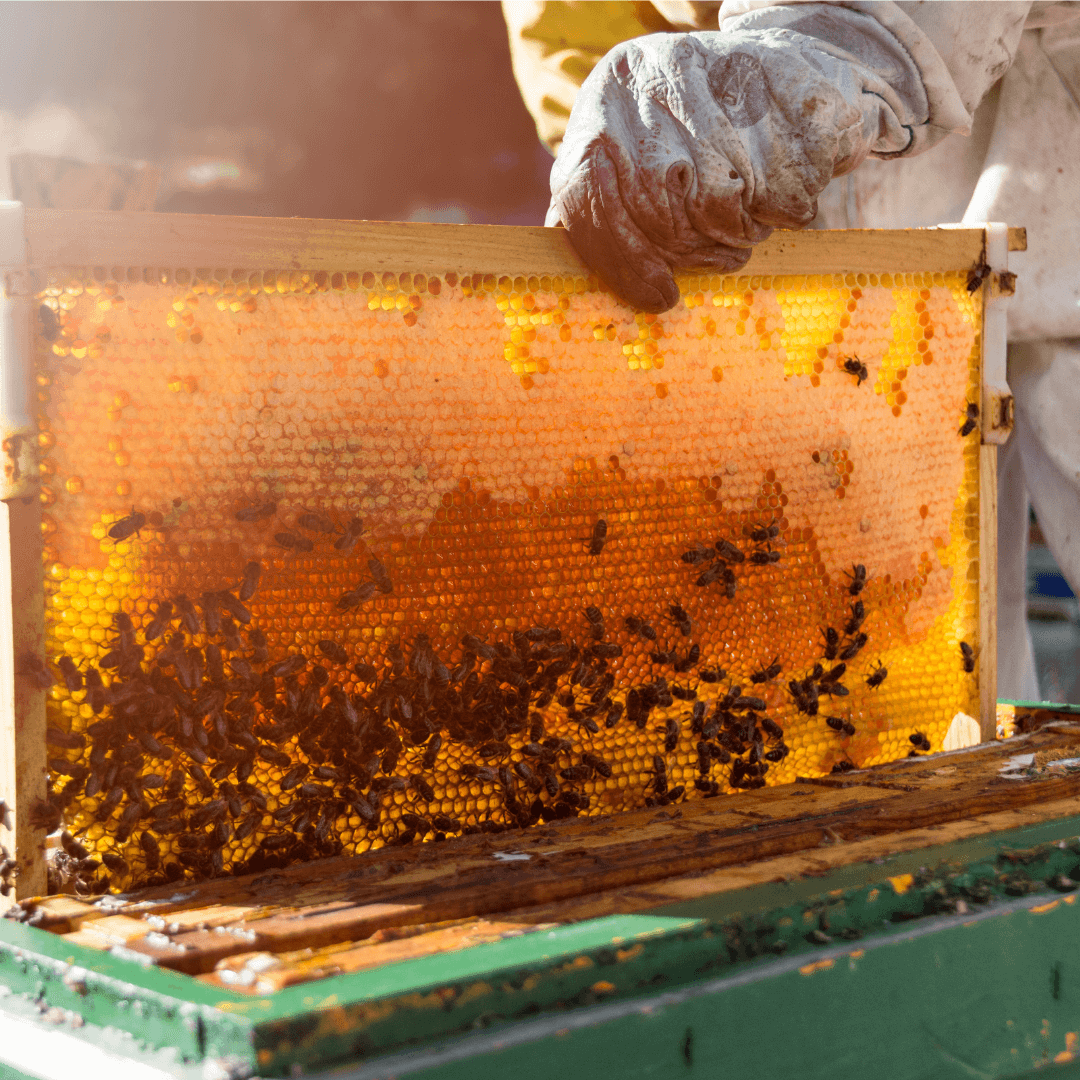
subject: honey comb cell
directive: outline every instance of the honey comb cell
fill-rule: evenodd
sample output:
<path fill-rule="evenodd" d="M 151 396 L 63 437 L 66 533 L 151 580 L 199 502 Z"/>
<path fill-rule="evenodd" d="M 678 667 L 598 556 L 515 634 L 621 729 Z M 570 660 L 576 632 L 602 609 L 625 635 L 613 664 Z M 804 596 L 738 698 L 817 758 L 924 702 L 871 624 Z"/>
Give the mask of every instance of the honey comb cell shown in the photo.
<path fill-rule="evenodd" d="M 51 793 L 40 814 L 72 831 L 102 868 L 66 866 L 80 890 L 252 871 L 312 857 L 707 797 L 907 756 L 917 731 L 938 749 L 955 713 L 978 714 L 977 673 L 966 671 L 959 642 L 978 647 L 979 437 L 957 434 L 979 385 L 980 295 L 967 293 L 965 273 L 683 277 L 680 304 L 662 316 L 635 314 L 588 278 L 368 270 L 200 273 L 138 269 L 105 275 L 42 274 L 36 359 L 45 559 Z"/>

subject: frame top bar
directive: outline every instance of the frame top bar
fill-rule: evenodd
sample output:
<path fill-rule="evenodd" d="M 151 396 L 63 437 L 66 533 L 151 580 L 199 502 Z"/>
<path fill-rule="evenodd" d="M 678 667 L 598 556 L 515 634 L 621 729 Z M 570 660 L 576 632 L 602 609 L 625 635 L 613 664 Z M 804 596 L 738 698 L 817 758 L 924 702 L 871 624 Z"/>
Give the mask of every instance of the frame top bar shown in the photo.
<path fill-rule="evenodd" d="M 466 225 L 118 212 L 26 209 L 28 266 L 42 268 L 106 266 L 214 269 L 333 271 L 364 270 L 408 270 L 430 274 L 483 271 L 535 275 L 589 275 L 589 270 L 574 251 L 562 228 Z M 912 230 L 779 231 L 757 246 L 746 266 L 732 273 L 758 275 L 854 272 L 939 272 L 965 270 L 981 261 L 985 242 L 983 229 L 936 228 Z"/>

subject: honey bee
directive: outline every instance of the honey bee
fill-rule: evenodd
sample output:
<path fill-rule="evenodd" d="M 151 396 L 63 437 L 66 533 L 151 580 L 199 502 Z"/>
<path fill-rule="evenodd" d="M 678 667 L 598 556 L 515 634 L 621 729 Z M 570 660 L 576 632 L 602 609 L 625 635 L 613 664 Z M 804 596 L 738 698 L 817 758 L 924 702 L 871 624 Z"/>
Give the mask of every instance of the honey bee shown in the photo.
<path fill-rule="evenodd" d="M 816 715 L 818 711 L 818 692 L 815 683 L 811 680 L 791 680 L 789 684 L 789 690 L 799 712 L 809 715 Z"/>
<path fill-rule="evenodd" d="M 431 818 L 432 824 L 436 830 L 445 833 L 459 832 L 462 828 L 461 824 L 458 820 L 443 814 L 436 814 Z"/>
<path fill-rule="evenodd" d="M 861 650 L 865 645 L 869 639 L 868 634 L 861 632 L 851 639 L 851 640 L 839 654 L 840 660 L 845 661 L 852 660 Z"/>
<path fill-rule="evenodd" d="M 991 272 L 991 268 L 986 262 L 984 257 L 980 257 L 979 263 L 978 261 L 969 272 L 966 286 L 968 293 L 973 293 L 980 288 Z"/>
<path fill-rule="evenodd" d="M 595 522 L 589 544 L 588 553 L 594 556 L 601 554 L 606 542 L 608 527 L 606 520 L 601 518 Z"/>
<path fill-rule="evenodd" d="M 570 783 L 579 783 L 587 781 L 591 779 L 593 774 L 593 769 L 587 765 L 576 765 L 567 767 L 560 770 L 559 775 L 562 779 Z"/>
<path fill-rule="evenodd" d="M 909 741 L 918 749 L 929 752 L 931 748 L 930 741 L 924 733 L 918 732 L 909 736 Z"/>
<path fill-rule="evenodd" d="M 680 556 L 681 560 L 691 565 L 699 565 L 704 562 L 711 562 L 717 559 L 718 555 L 716 549 L 697 542 L 694 547 L 686 551 Z"/>
<path fill-rule="evenodd" d="M 127 862 L 120 856 L 114 853 L 108 852 L 102 852 L 99 857 L 107 869 L 115 873 L 126 873 L 129 868 Z"/>
<path fill-rule="evenodd" d="M 770 681 L 780 674 L 782 667 L 777 656 L 770 665 L 751 674 L 750 679 L 751 683 L 758 684 Z"/>
<path fill-rule="evenodd" d="M 723 561 L 717 560 L 700 574 L 694 583 L 699 587 L 705 587 L 717 581 L 722 581 L 733 590 L 735 583 L 734 573 Z"/>
<path fill-rule="evenodd" d="M 961 437 L 965 437 L 971 434 L 976 428 L 979 415 L 979 406 L 975 403 L 968 403 L 966 407 L 966 418 L 958 432 Z"/>
<path fill-rule="evenodd" d="M 227 591 L 223 591 L 216 594 L 217 601 L 229 614 L 239 622 L 245 625 L 251 622 L 251 613 L 249 609 Z"/>
<path fill-rule="evenodd" d="M 330 639 L 319 639 L 316 644 L 318 649 L 329 659 L 336 663 L 344 665 L 348 663 L 349 656 L 346 650 L 337 642 Z"/>
<path fill-rule="evenodd" d="M 655 630 L 647 623 L 642 619 L 636 616 L 627 616 L 624 620 L 624 624 L 628 630 L 646 640 L 653 641 L 657 640 L 657 635 Z"/>
<path fill-rule="evenodd" d="M 50 746 L 55 746 L 70 749 L 79 749 L 85 746 L 85 738 L 77 733 L 67 732 L 50 726 L 46 731 L 46 743 Z"/>
<path fill-rule="evenodd" d="M 147 641 L 151 641 L 161 636 L 168 625 L 173 615 L 173 606 L 170 601 L 165 600 L 160 602 L 153 618 L 144 628 L 144 636 Z"/>
<path fill-rule="evenodd" d="M 178 594 L 173 600 L 175 611 L 186 631 L 193 636 L 199 633 L 200 628 L 194 605 L 185 594 Z"/>
<path fill-rule="evenodd" d="M 224 616 L 221 622 L 221 628 L 220 632 L 226 646 L 231 651 L 239 651 L 243 649 L 243 642 L 236 624 L 230 616 Z"/>
<path fill-rule="evenodd" d="M 250 600 L 257 590 L 262 570 L 261 563 L 253 560 L 246 563 L 243 573 L 243 578 L 238 591 L 238 596 L 241 601 Z"/>
<path fill-rule="evenodd" d="M 844 629 L 844 633 L 850 636 L 857 633 L 865 619 L 865 610 L 863 602 L 860 600 L 851 605 L 851 610 L 852 614 Z"/>
<path fill-rule="evenodd" d="M 146 865 L 148 871 L 152 872 L 158 869 L 161 863 L 160 852 L 157 842 L 151 834 L 147 832 L 140 833 L 139 842 L 140 847 L 143 852 Z"/>
<path fill-rule="evenodd" d="M 962 662 L 965 673 L 972 673 L 975 668 L 975 658 L 974 651 L 968 643 L 963 641 L 958 644 L 962 655 Z"/>
<path fill-rule="evenodd" d="M 783 734 L 783 729 L 774 721 L 771 718 L 763 716 L 760 720 L 761 727 L 770 738 L 778 740 L 782 738 Z"/>
<path fill-rule="evenodd" d="M 351 669 L 356 676 L 361 682 L 370 683 L 374 682 L 377 677 L 377 670 L 373 665 L 362 662 L 357 662 Z"/>
<path fill-rule="evenodd" d="M 406 662 L 402 649 L 396 643 L 387 646 L 385 653 L 386 658 L 392 663 L 391 671 L 392 677 L 396 678 L 404 674 Z"/>
<path fill-rule="evenodd" d="M 347 524 L 342 534 L 334 543 L 335 549 L 346 553 L 351 551 L 364 531 L 363 520 L 358 516 L 354 515 Z"/>
<path fill-rule="evenodd" d="M 867 574 L 866 567 L 862 564 L 853 565 L 852 572 L 849 576 L 851 580 L 848 587 L 849 594 L 853 596 L 859 595 L 867 583 Z"/>
<path fill-rule="evenodd" d="M 19 674 L 34 686 L 42 690 L 47 689 L 53 685 L 54 680 L 41 658 L 27 651 L 19 660 Z"/>
<path fill-rule="evenodd" d="M 45 304 L 40 304 L 37 313 L 39 325 L 39 332 L 44 339 L 53 343 L 60 335 L 61 327 L 59 316 L 52 308 Z"/>
<path fill-rule="evenodd" d="M 325 515 L 315 512 L 308 511 L 298 516 L 297 525 L 306 530 L 318 533 L 331 533 L 335 531 L 335 526 L 333 521 Z"/>
<path fill-rule="evenodd" d="M 677 654 L 673 649 L 672 654 L 674 670 L 678 673 L 684 673 L 696 666 L 700 658 L 700 644 L 694 643 L 688 651 L 686 656 L 682 658 L 677 658 Z"/>
<path fill-rule="evenodd" d="M 865 364 L 856 356 L 849 358 L 845 358 L 843 366 L 844 371 L 850 374 L 857 376 L 857 386 L 861 386 L 861 383 L 868 378 L 868 370 Z"/>
<path fill-rule="evenodd" d="M 751 540 L 756 543 L 764 543 L 779 536 L 780 526 L 774 523 L 767 526 L 763 525 L 754 526 L 750 534 Z"/>
<path fill-rule="evenodd" d="M 83 688 L 83 678 L 72 658 L 66 654 L 62 654 L 56 661 L 57 666 L 60 671 L 67 690 L 71 693 L 75 693 Z"/>
<path fill-rule="evenodd" d="M 337 606 L 340 610 L 350 610 L 373 598 L 378 589 L 377 585 L 373 580 L 359 584 L 355 589 L 344 592 L 338 597 Z"/>
<path fill-rule="evenodd" d="M 722 680 L 727 675 L 725 670 L 718 668 L 707 667 L 699 669 L 698 674 L 699 681 L 709 684 L 713 684 Z"/>
<path fill-rule="evenodd" d="M 599 640 L 603 638 L 605 631 L 603 616 L 601 610 L 595 606 L 591 605 L 585 608 L 585 615 L 586 619 L 590 625 L 590 633 L 594 639 Z"/>
<path fill-rule="evenodd" d="M 308 774 L 309 768 L 308 764 L 300 763 L 289 769 L 281 778 L 280 783 L 282 790 L 289 790 L 300 784 Z"/>
<path fill-rule="evenodd" d="M 601 758 L 594 754 L 588 752 L 584 752 L 581 757 L 582 763 L 592 769 L 599 775 L 605 778 L 610 778 L 612 775 L 612 769 L 611 765 Z"/>
<path fill-rule="evenodd" d="M 750 562 L 756 565 L 766 565 L 779 562 L 781 558 L 781 553 L 770 548 L 754 550 L 750 557 Z"/>
<path fill-rule="evenodd" d="M 201 598 L 201 605 L 203 612 L 204 624 L 208 635 L 213 636 L 220 632 L 221 618 L 221 606 L 219 597 L 217 593 L 205 592 Z"/>
<path fill-rule="evenodd" d="M 273 517 L 277 510 L 277 503 L 273 501 L 268 501 L 236 511 L 235 516 L 236 520 L 242 522 L 255 522 Z"/>
<path fill-rule="evenodd" d="M 657 754 L 653 756 L 652 780 L 649 784 L 657 795 L 665 795 L 668 789 L 667 782 L 667 776 L 666 759 L 661 755 Z"/>
<path fill-rule="evenodd" d="M 108 536 L 115 541 L 122 541 L 133 535 L 138 535 L 147 522 L 146 515 L 133 509 L 132 513 L 121 519 L 112 525 L 108 532 Z"/>
<path fill-rule="evenodd" d="M 746 556 L 737 546 L 727 539 L 721 539 L 715 542 L 715 548 L 720 558 L 730 563 L 740 564 L 745 561 Z"/>
<path fill-rule="evenodd" d="M 287 550 L 293 550 L 305 552 L 309 552 L 313 551 L 314 546 L 311 540 L 298 534 L 286 531 L 282 531 L 274 534 L 274 539 L 277 545 Z"/>
<path fill-rule="evenodd" d="M 681 726 L 678 720 L 671 718 L 666 721 L 665 728 L 665 751 L 668 753 L 673 753 L 677 747 L 681 732 Z"/>
<path fill-rule="evenodd" d="M 701 776 L 707 776 L 712 768 L 712 757 L 710 749 L 710 744 L 703 740 L 698 742 L 696 748 L 698 756 L 698 771 Z"/>
<path fill-rule="evenodd" d="M 888 674 L 888 670 L 878 661 L 875 667 L 867 678 L 866 683 L 868 687 L 875 688 L 881 685 L 884 681 Z"/>
<path fill-rule="evenodd" d="M 683 636 L 689 636 L 692 628 L 691 620 L 683 607 L 677 603 L 669 605 L 669 618 L 675 625 Z"/>
<path fill-rule="evenodd" d="M 379 591 L 385 594 L 391 593 L 393 589 L 393 585 L 385 568 L 381 561 L 373 555 L 368 560 L 368 566 L 374 581 Z"/>
<path fill-rule="evenodd" d="M 307 658 L 300 654 L 293 654 L 270 666 L 267 670 L 267 674 L 274 678 L 285 677 L 296 674 L 304 669 L 308 664 Z M 229 662 L 235 666 L 236 659 Z"/>
<path fill-rule="evenodd" d="M 266 636 L 260 628 L 254 627 L 248 632 L 248 641 L 253 650 L 251 660 L 258 665 L 266 662 L 269 654 L 268 649 L 268 642 Z"/>
<path fill-rule="evenodd" d="M 835 665 L 827 672 L 821 672 L 816 676 L 824 692 L 824 687 L 830 684 L 836 683 L 846 672 L 846 663 L 840 663 Z"/>
<path fill-rule="evenodd" d="M 594 657 L 601 660 L 615 659 L 623 655 L 622 647 L 615 643 L 597 643 L 589 648 L 589 654 Z"/>
<path fill-rule="evenodd" d="M 522 761 L 513 762 L 513 770 L 525 783 L 534 794 L 538 794 L 543 787 L 543 783 L 528 764 Z"/>

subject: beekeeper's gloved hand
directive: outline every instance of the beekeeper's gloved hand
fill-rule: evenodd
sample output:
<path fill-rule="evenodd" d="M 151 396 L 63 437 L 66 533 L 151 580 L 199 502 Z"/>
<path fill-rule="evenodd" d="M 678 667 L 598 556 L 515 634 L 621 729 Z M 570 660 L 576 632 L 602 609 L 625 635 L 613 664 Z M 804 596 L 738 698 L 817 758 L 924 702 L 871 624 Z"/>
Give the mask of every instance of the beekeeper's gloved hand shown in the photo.
<path fill-rule="evenodd" d="M 999 71 L 954 79 L 935 46 L 953 32 L 950 26 L 928 38 L 902 9 L 918 5 L 809 3 L 753 8 L 720 31 L 649 35 L 615 46 L 581 85 L 551 177 L 552 198 L 546 224 L 565 225 L 579 254 L 613 290 L 639 309 L 661 313 L 679 300 L 672 269 L 684 265 L 730 271 L 746 264 L 753 246 L 777 228 L 799 229 L 815 218 L 817 196 L 833 177 L 850 171 L 869 155 L 885 157 L 924 150 L 950 131 L 966 131 L 979 97 L 1008 64 L 1016 43 L 994 46 L 1006 59 Z M 1008 9 L 1009 33 L 1018 40 L 1028 5 L 934 5 L 929 8 Z M 994 16 L 980 13 L 980 23 L 994 22 Z"/>

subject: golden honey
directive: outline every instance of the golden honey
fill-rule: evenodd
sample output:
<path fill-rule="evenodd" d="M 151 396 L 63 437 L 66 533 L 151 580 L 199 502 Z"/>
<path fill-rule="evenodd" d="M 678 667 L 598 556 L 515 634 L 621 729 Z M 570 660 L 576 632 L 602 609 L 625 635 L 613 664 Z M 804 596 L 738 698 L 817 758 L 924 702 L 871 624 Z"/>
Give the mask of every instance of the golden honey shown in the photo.
<path fill-rule="evenodd" d="M 977 400 L 980 303 L 961 274 L 683 277 L 681 304 L 660 317 L 632 312 L 591 279 L 455 274 L 117 270 L 43 279 L 38 301 L 57 315 L 57 333 L 36 341 L 49 661 L 66 654 L 115 689 L 120 676 L 100 664 L 117 647 L 119 614 L 132 618 L 145 678 L 173 634 L 204 656 L 208 639 L 220 644 L 238 714 L 275 761 L 229 742 L 211 715 L 159 733 L 160 757 L 142 745 L 89 795 L 95 725 L 114 716 L 59 680 L 50 692 L 49 726 L 89 736 L 84 749 L 50 746 L 53 763 L 72 762 L 75 778 L 54 771 L 52 788 L 65 825 L 95 853 L 124 858 L 112 885 L 259 868 L 286 859 L 502 826 L 556 814 L 557 803 L 525 748 L 535 734 L 569 741 L 548 771 L 592 815 L 678 798 L 731 794 L 732 756 L 702 769 L 692 711 L 741 689 L 784 734 L 760 741 L 758 754 L 787 747 L 762 767 L 766 784 L 904 757 L 919 732 L 937 749 L 956 712 L 978 713 L 977 675 L 964 672 L 959 642 L 978 648 L 978 435 L 959 437 L 967 402 Z M 548 695 L 491 677 L 518 721 L 489 738 L 443 716 L 409 663 L 423 634 L 448 674 L 463 662 L 465 634 L 522 657 L 519 633 L 540 627 L 578 651 Z M 269 741 L 289 705 L 284 677 L 261 695 L 251 689 L 270 666 L 296 653 L 305 659 L 291 686 L 374 712 L 362 741 L 375 789 L 350 780 L 332 729 Z M 206 631 L 200 597 L 238 589 L 252 561 L 262 568 L 234 649 Z M 844 650 L 859 632 L 868 636 L 840 680 L 847 696 L 821 695 L 815 715 L 799 710 L 795 683 L 841 661 L 826 659 L 829 626 Z M 204 822 L 199 808 L 236 787 L 235 752 L 254 760 L 246 782 L 262 795 Z M 573 677 L 594 641 L 586 607 L 600 609 L 606 642 L 620 648 L 585 687 Z M 200 619 L 194 633 L 175 612 L 160 637 L 145 638 L 161 602 L 190 597 Z M 662 677 L 671 690 L 640 728 L 627 709 L 629 695 Z M 603 759 L 612 775 L 563 780 L 586 753 Z M 169 832 L 153 814 L 170 785 L 183 806 Z M 536 682 L 556 661 L 531 659 L 515 679 Z M 733 583 L 696 584 L 706 569 L 726 565 Z M 723 565 L 714 545 L 724 538 L 746 557 Z M 602 711 L 589 713 L 593 687 L 611 676 Z M 355 811 L 355 793 L 379 808 L 374 825 Z M 756 685 L 750 675 L 777 661 L 781 674 Z M 715 553 L 697 565 L 681 557 L 703 544 Z M 338 544 L 358 517 L 364 529 L 352 545 Z M 320 641 L 344 648 L 348 662 L 331 661 Z M 385 569 L 391 590 L 376 588 L 373 558 Z M 865 382 L 843 368 L 854 357 L 868 369 Z M 688 636 L 670 615 L 674 604 L 690 617 Z M 628 617 L 652 627 L 655 641 L 627 627 Z M 253 627 L 266 637 L 264 660 L 248 637 Z M 832 730 L 827 714 L 854 726 L 854 736 Z M 889 674 L 877 687 L 866 682 L 879 662 Z M 853 594 L 855 567 L 865 567 L 866 587 Z M 442 746 L 415 728 L 422 713 Z M 495 662 L 477 657 L 476 675 L 492 674 Z M 598 553 L 591 553 L 598 521 L 607 525 Z M 862 624 L 843 632 L 860 601 Z M 533 764 L 532 786 L 515 766 Z"/>

